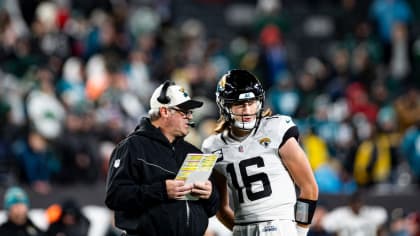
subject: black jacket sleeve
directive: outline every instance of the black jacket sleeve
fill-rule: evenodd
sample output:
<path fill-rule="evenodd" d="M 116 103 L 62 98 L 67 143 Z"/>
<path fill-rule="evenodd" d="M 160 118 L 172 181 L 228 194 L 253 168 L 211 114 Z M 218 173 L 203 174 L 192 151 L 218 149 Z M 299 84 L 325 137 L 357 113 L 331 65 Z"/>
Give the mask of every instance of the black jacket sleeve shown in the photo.
<path fill-rule="evenodd" d="M 107 179 L 105 204 L 112 210 L 121 211 L 138 211 L 144 209 L 153 204 L 167 200 L 166 185 L 164 181 L 160 181 L 150 184 L 145 184 L 139 185 L 136 180 L 137 179 L 138 171 L 133 159 L 133 155 L 130 151 L 130 142 L 126 140 L 127 141 L 121 143 L 116 147 L 111 156 Z"/>

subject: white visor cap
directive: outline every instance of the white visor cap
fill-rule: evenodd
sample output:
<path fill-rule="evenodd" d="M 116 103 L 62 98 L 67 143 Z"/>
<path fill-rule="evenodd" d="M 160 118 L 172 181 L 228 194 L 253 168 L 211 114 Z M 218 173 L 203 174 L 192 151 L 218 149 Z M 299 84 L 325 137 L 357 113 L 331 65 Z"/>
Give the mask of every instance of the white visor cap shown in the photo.
<path fill-rule="evenodd" d="M 167 96 L 170 100 L 166 103 L 161 103 L 163 102 L 158 100 L 161 95 L 161 92 L 163 87 L 162 83 L 153 93 L 150 99 L 150 109 L 154 110 L 158 110 L 161 106 L 172 107 L 177 107 L 183 110 L 189 110 L 203 106 L 203 102 L 195 100 L 192 100 L 188 94 L 183 87 L 174 84 L 169 86 L 167 89 L 166 94 L 162 94 Z"/>

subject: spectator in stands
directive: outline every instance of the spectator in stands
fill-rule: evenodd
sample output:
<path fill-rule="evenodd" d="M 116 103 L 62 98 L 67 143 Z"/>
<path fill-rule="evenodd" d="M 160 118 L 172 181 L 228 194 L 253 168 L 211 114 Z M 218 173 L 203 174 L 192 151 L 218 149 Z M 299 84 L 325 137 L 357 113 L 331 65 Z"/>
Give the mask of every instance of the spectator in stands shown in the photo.
<path fill-rule="evenodd" d="M 314 111 L 314 101 L 317 96 L 318 96 L 320 91 L 317 88 L 317 84 L 315 76 L 311 73 L 307 72 L 304 72 L 298 76 L 297 82 L 299 93 L 300 101 L 297 112 L 297 116 L 300 118 L 306 118 L 306 117 L 311 115 Z"/>
<path fill-rule="evenodd" d="M 377 105 L 372 102 L 365 88 L 361 83 L 356 82 L 347 86 L 345 91 L 351 115 L 353 116 L 359 113 L 363 114 L 371 124 L 375 124 L 377 115 L 378 109 Z"/>
<path fill-rule="evenodd" d="M 260 33 L 259 38 L 259 44 L 261 48 L 259 57 L 258 66 L 260 70 L 264 72 L 261 77 L 265 79 L 261 82 L 266 90 L 277 83 L 279 79 L 283 79 L 282 74 L 286 72 L 288 67 L 287 62 L 287 52 L 284 39 L 283 34 L 280 28 L 273 24 L 269 24 L 264 27 Z"/>
<path fill-rule="evenodd" d="M 16 138 L 18 133 L 17 127 L 10 121 L 11 115 L 11 108 L 9 104 L 0 96 L 0 184 L 8 184 L 8 182 L 13 180 L 15 173 L 13 172 L 14 168 L 15 161 L 13 157 L 12 146 L 13 142 Z"/>
<path fill-rule="evenodd" d="M 56 155 L 53 151 L 50 143 L 39 133 L 33 130 L 30 130 L 25 139 L 17 141 L 14 146 L 14 151 L 19 165 L 22 171 L 22 178 L 30 184 L 37 193 L 46 194 L 50 192 L 51 177 L 60 171 L 60 163 Z"/>
<path fill-rule="evenodd" d="M 414 85 L 418 87 L 420 87 L 420 80 L 417 78 L 420 78 L 420 67 L 414 65 L 419 65 L 420 63 L 420 33 L 418 33 L 416 38 L 412 40 L 414 41 L 412 46 L 413 68 L 412 66 L 413 71 L 411 79 Z M 419 5 L 420 7 L 420 2 L 417 2 Z"/>
<path fill-rule="evenodd" d="M 347 206 L 337 207 L 325 215 L 322 221 L 322 225 L 327 232 L 334 233 L 338 236 L 361 235 L 376 235 L 383 227 L 387 219 L 387 213 L 384 207 L 365 205 L 362 193 L 360 192 L 356 192 L 351 195 Z"/>
<path fill-rule="evenodd" d="M 400 23 L 395 23 L 392 29 L 392 41 L 390 57 L 390 71 L 391 79 L 398 81 L 400 83 L 406 81 L 408 77 L 412 71 L 411 64 L 411 59 L 410 50 L 411 44 L 409 35 L 409 31 L 407 25 Z"/>
<path fill-rule="evenodd" d="M 272 87 L 268 91 L 267 98 L 269 106 L 272 108 L 274 114 L 282 114 L 290 116 L 295 116 L 296 112 L 297 112 L 300 101 L 301 95 L 300 97 L 293 78 L 290 72 L 283 72 L 283 74 L 278 76 L 279 78 Z"/>
<path fill-rule="evenodd" d="M 4 207 L 7 212 L 7 221 L 0 226 L 0 235 L 9 236 L 41 236 L 45 233 L 35 225 L 31 220 L 28 215 L 29 205 L 29 198 L 25 191 L 18 187 L 9 187 L 5 193 L 4 200 Z"/>
<path fill-rule="evenodd" d="M 253 24 L 254 33 L 258 34 L 262 31 L 264 27 L 270 24 L 277 26 L 281 31 L 286 32 L 290 31 L 290 16 L 288 16 L 286 11 L 283 5 L 283 0 L 258 0 L 256 8 L 256 17 Z"/>
<path fill-rule="evenodd" d="M 410 236 L 420 236 L 420 213 L 417 209 L 417 211 L 412 212 L 407 216 L 408 224 L 408 231 L 410 234 Z"/>
<path fill-rule="evenodd" d="M 406 25 L 412 22 L 413 18 L 412 12 L 410 7 L 405 0 L 375 0 L 370 7 L 369 12 L 369 16 L 372 21 L 376 24 L 377 28 L 380 38 L 385 45 L 390 44 L 392 36 L 392 31 L 395 23 L 402 23 Z"/>
<path fill-rule="evenodd" d="M 395 109 L 397 116 L 399 132 L 404 133 L 406 129 L 414 125 L 420 116 L 420 94 L 419 89 L 414 86 L 409 85 L 411 86 L 407 86 L 406 92 L 400 95 L 396 100 L 394 104 Z"/>
<path fill-rule="evenodd" d="M 393 106 L 392 101 L 393 103 L 393 99 L 392 94 L 397 91 L 391 91 L 391 90 L 387 84 L 388 81 L 384 79 L 378 79 L 374 81 L 370 87 L 370 94 L 374 103 L 380 107 L 379 113 L 381 113 L 381 110 L 386 107 Z"/>
<path fill-rule="evenodd" d="M 365 39 L 361 42 L 358 42 L 350 52 L 352 53 L 350 64 L 351 62 L 351 71 L 352 81 L 360 82 L 364 87 L 368 90 L 374 86 L 374 82 L 378 75 L 375 64 L 373 62 L 374 57 L 380 57 L 376 54 L 380 54 L 379 49 L 375 48 L 376 44 L 375 45 L 375 40 L 371 39 Z"/>
<path fill-rule="evenodd" d="M 76 57 L 69 57 L 65 62 L 63 66 L 63 72 L 60 79 L 56 84 L 56 89 L 59 95 L 60 99 L 67 108 L 74 109 L 80 106 L 84 106 L 86 102 L 85 87 L 85 79 L 83 73 L 83 65 L 80 59 Z"/>
<path fill-rule="evenodd" d="M 398 160 L 398 156 L 396 150 L 396 143 L 392 138 L 390 133 L 385 132 L 378 127 L 371 126 L 371 130 L 369 138 L 365 139 L 358 146 L 354 158 L 353 167 L 354 167 L 353 171 L 354 177 L 358 185 L 364 187 L 379 183 L 391 182 L 392 173 Z"/>
<path fill-rule="evenodd" d="M 57 236 L 61 235 L 72 236 L 87 236 L 89 231 L 90 223 L 88 219 L 82 212 L 80 208 L 76 202 L 72 199 L 66 199 L 61 205 L 61 213 L 56 222 L 51 223 L 46 233 L 47 236 Z"/>
<path fill-rule="evenodd" d="M 57 137 L 55 144 L 60 153 L 62 167 L 65 166 L 59 174 L 59 182 L 66 184 L 83 183 L 94 183 L 97 179 L 99 172 L 99 150 L 99 144 L 98 137 L 94 131 L 90 128 L 84 129 L 90 125 L 85 111 L 76 111 L 72 112 L 68 112 L 63 133 L 58 139 Z"/>
<path fill-rule="evenodd" d="M 408 129 L 404 134 L 401 141 L 400 148 L 403 157 L 407 160 L 412 172 L 419 187 L 420 187 L 420 145 L 419 147 L 420 141 L 420 115 L 418 118 L 417 124 Z"/>
<path fill-rule="evenodd" d="M 408 236 L 409 234 L 407 224 L 406 214 L 402 208 L 396 208 L 391 211 L 390 217 L 389 228 L 389 235 L 392 236 Z"/>
<path fill-rule="evenodd" d="M 358 24 L 359 24 L 365 20 L 367 16 L 367 12 L 369 1 L 345 0 L 340 0 L 340 5 L 333 14 L 335 17 L 335 38 L 340 40 L 344 40 L 347 38 L 352 37 L 352 33 L 356 30 Z"/>
<path fill-rule="evenodd" d="M 55 80 L 53 71 L 49 68 L 45 66 L 37 69 L 35 76 L 35 85 L 29 93 L 26 99 L 26 109 L 30 123 L 35 129 L 38 132 L 45 138 L 50 139 L 55 139 L 61 134 L 66 113 L 65 107 L 56 95 L 54 82 Z"/>
<path fill-rule="evenodd" d="M 307 154 L 309 162 L 313 171 L 315 171 L 323 165 L 327 163 L 329 161 L 330 157 L 327 145 L 324 139 L 321 138 L 315 131 L 313 127 L 311 127 L 308 133 L 303 136 L 302 140 L 302 144 L 304 149 Z"/>

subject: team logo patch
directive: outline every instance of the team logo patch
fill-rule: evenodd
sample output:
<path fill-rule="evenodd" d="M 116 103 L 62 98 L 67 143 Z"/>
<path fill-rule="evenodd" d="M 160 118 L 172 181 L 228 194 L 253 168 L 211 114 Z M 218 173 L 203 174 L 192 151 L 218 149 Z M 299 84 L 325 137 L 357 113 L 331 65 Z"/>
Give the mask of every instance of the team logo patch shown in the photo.
<path fill-rule="evenodd" d="M 113 167 L 116 168 L 118 168 L 120 165 L 120 159 L 116 159 L 114 162 L 114 163 Z"/>
<path fill-rule="evenodd" d="M 271 142 L 271 139 L 267 137 L 265 137 L 261 139 L 260 138 L 259 143 L 265 147 L 268 147 Z"/>
<path fill-rule="evenodd" d="M 189 95 L 188 94 L 182 86 L 179 90 L 182 94 L 183 92 L 183 96 L 185 97 L 188 97 Z"/>

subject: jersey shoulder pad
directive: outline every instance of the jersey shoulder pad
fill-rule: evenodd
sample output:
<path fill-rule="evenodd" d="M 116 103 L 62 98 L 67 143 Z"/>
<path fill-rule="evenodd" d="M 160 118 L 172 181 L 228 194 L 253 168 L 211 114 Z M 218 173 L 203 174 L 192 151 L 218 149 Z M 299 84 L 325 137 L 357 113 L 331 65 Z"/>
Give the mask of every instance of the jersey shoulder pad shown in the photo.
<path fill-rule="evenodd" d="M 291 117 L 290 116 L 282 115 L 272 115 L 274 116 L 264 117 L 261 122 L 260 127 L 262 133 L 281 143 L 285 134 L 291 127 L 296 126 Z"/>
<path fill-rule="evenodd" d="M 264 117 L 261 122 L 261 126 L 264 128 L 276 131 L 277 133 L 277 129 L 287 129 L 293 126 L 295 126 L 295 124 L 290 116 L 282 115 L 274 115 L 272 116 Z"/>
<path fill-rule="evenodd" d="M 216 150 L 221 149 L 219 148 L 225 144 L 221 138 L 221 134 L 220 133 L 218 134 L 214 134 L 208 137 L 203 141 L 202 145 L 202 149 L 203 153 L 210 153 Z"/>

